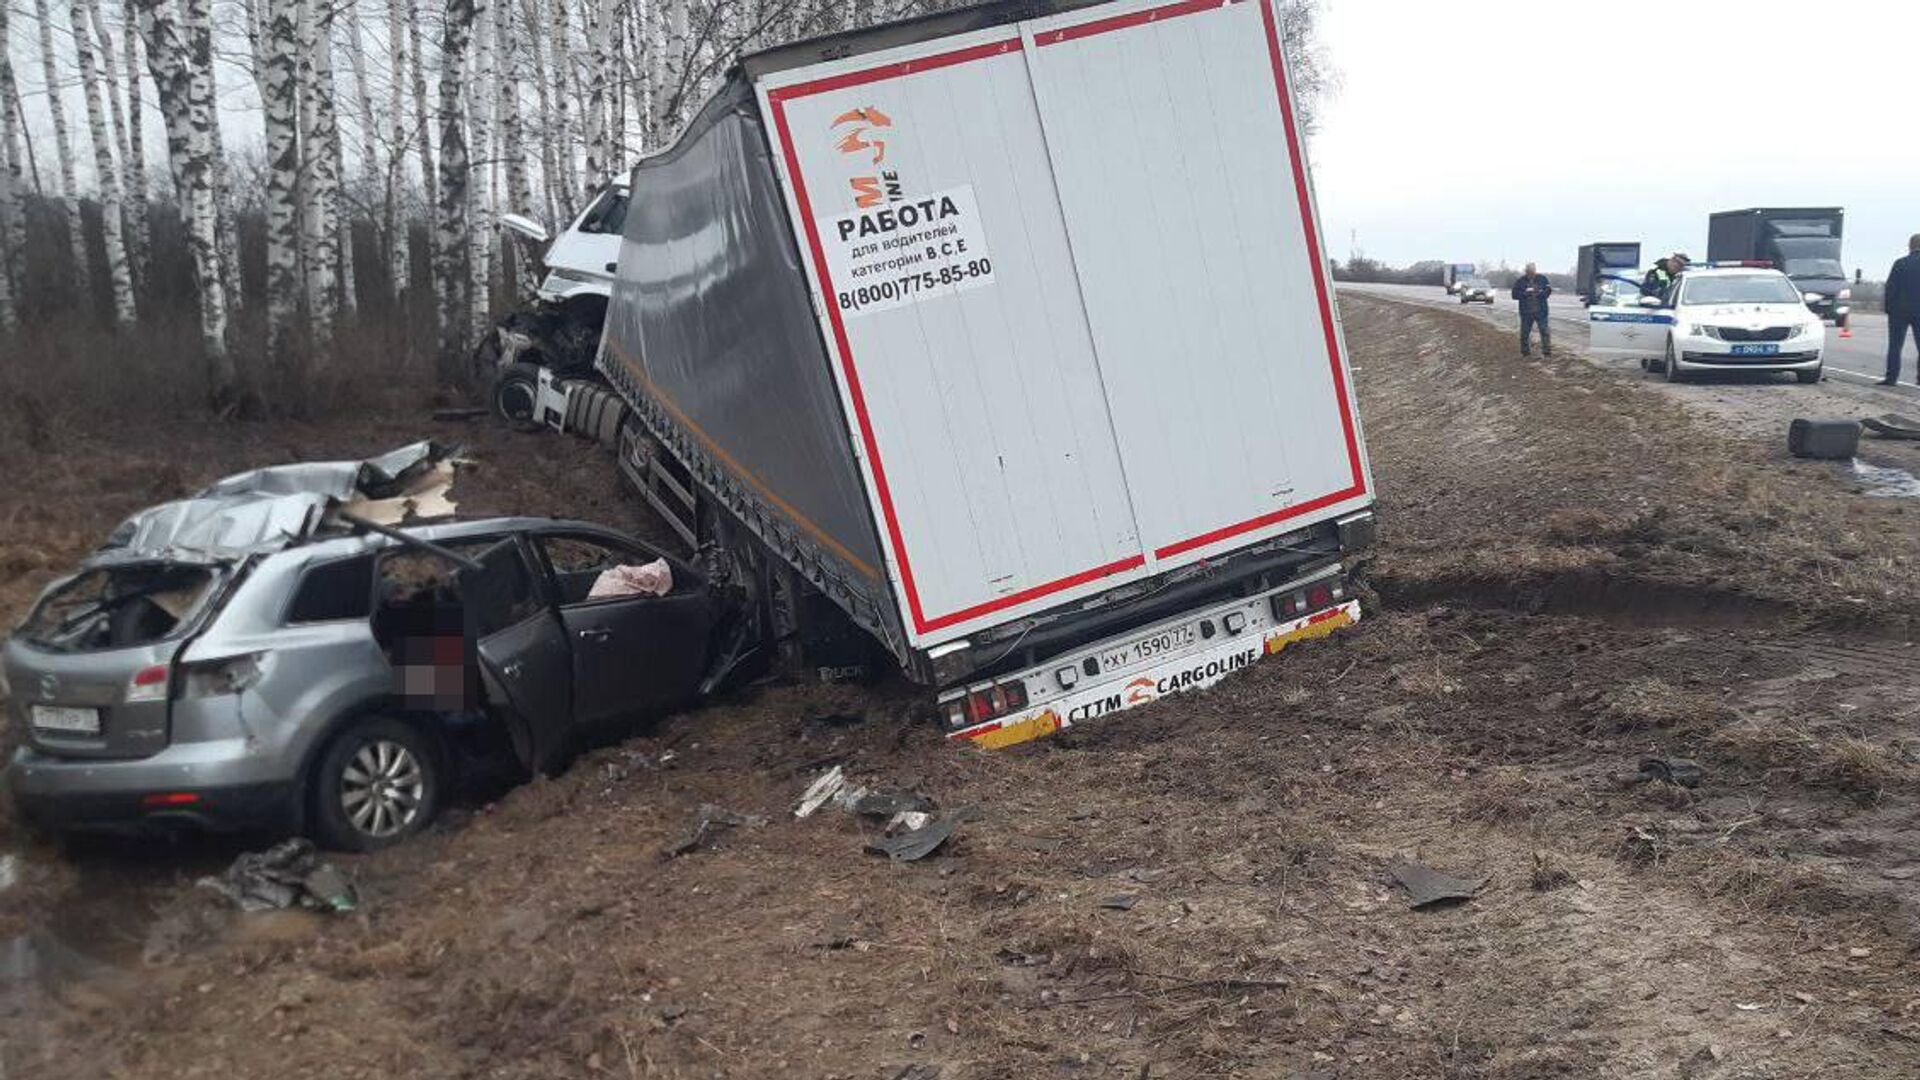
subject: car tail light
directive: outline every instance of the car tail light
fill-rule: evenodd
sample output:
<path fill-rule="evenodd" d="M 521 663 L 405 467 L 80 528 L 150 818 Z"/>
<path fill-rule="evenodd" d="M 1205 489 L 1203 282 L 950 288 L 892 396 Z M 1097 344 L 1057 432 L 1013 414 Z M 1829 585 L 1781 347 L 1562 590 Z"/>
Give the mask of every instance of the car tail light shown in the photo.
<path fill-rule="evenodd" d="M 155 664 L 142 669 L 134 674 L 130 681 L 125 697 L 127 703 L 162 701 L 167 699 L 169 668 L 163 664 Z"/>

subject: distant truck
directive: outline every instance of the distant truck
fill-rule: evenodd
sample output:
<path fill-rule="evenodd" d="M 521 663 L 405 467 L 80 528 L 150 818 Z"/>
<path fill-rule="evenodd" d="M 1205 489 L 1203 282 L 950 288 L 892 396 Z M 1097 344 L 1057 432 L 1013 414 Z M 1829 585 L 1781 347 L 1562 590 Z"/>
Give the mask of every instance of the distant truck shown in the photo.
<path fill-rule="evenodd" d="M 1841 251 L 1844 211 L 1840 208 L 1755 208 L 1711 214 L 1707 257 L 1710 262 L 1764 262 L 1784 272 L 1801 291 L 1810 309 L 1844 328 L 1850 312 L 1851 291 L 1841 261 Z"/>
<path fill-rule="evenodd" d="M 1601 291 L 1610 284 L 1617 285 L 1621 277 L 1636 282 L 1641 278 L 1639 273 L 1641 245 L 1637 242 L 1596 242 L 1583 245 L 1578 249 L 1576 272 L 1576 289 L 1582 305 L 1590 305 L 1598 301 Z"/>
<path fill-rule="evenodd" d="M 1328 634 L 1361 616 L 1349 570 L 1372 536 L 1374 492 L 1277 29 L 1277 0 L 1216 4 L 1007 0 L 780 46 L 742 58 L 677 140 L 637 165 L 599 367 L 630 409 L 617 438 L 621 471 L 761 614 L 762 655 L 790 672 L 836 668 L 815 651 L 850 635 L 930 689 L 949 738 L 1000 747 L 1212 683 L 1296 641 Z M 1234 178 L 1203 203 L 1191 197 L 1194 175 Z M 1179 94 L 1138 94 L 1139 85 L 1182 86 Z"/>
<path fill-rule="evenodd" d="M 1445 269 L 1444 283 L 1448 296 L 1457 295 L 1464 284 L 1475 276 L 1477 268 L 1475 263 L 1449 263 Z"/>

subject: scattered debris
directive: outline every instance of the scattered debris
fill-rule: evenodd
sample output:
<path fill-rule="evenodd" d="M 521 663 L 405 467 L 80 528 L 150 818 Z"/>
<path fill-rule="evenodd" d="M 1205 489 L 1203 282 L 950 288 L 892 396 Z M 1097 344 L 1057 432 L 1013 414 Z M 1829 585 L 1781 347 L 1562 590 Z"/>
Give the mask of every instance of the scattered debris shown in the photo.
<path fill-rule="evenodd" d="M 1638 765 L 1638 773 L 1632 778 L 1633 782 L 1661 781 L 1689 789 L 1696 788 L 1704 778 L 1704 769 L 1695 761 L 1681 758 L 1665 759 L 1648 757 L 1641 759 Z"/>
<path fill-rule="evenodd" d="M 317 911 L 348 912 L 357 908 L 357 894 L 348 879 L 332 865 L 321 860 L 312 842 L 303 838 L 292 838 L 261 852 L 241 853 L 223 874 L 201 878 L 197 885 L 222 895 L 246 913 L 299 907 Z"/>
<path fill-rule="evenodd" d="M 853 813 L 864 816 L 890 818 L 904 814 L 925 814 L 933 809 L 932 802 L 924 797 L 882 792 L 866 792 L 853 801 L 850 809 Z"/>
<path fill-rule="evenodd" d="M 695 849 L 712 833 L 718 829 L 740 826 L 760 826 L 766 824 L 766 818 L 753 815 L 743 815 L 712 803 L 704 803 L 699 807 L 693 823 L 686 834 L 679 840 L 661 851 L 661 859 L 672 859 Z"/>
<path fill-rule="evenodd" d="M 938 1080 L 942 1073 L 941 1067 L 936 1065 L 922 1064 L 914 1064 L 903 1067 L 898 1071 L 890 1075 L 889 1080 Z"/>
<path fill-rule="evenodd" d="M 483 406 L 473 407 L 449 407 L 432 410 L 431 418 L 436 421 L 446 422 L 451 421 L 466 421 L 484 418 L 488 415 L 489 409 Z"/>
<path fill-rule="evenodd" d="M 1796 457 L 1832 460 L 1841 460 L 1853 457 L 1861 434 L 1861 424 L 1853 420 L 1817 420 L 1798 418 L 1790 423 L 1788 445 L 1790 453 Z"/>
<path fill-rule="evenodd" d="M 866 850 L 871 853 L 885 855 L 894 861 L 918 861 L 941 847 L 954 833 L 963 816 L 960 811 L 942 816 L 919 828 L 902 830 L 891 835 L 885 835 L 868 843 Z"/>
<path fill-rule="evenodd" d="M 1138 903 L 1139 897 L 1134 894 L 1119 894 L 1103 898 L 1099 903 L 1100 908 L 1124 911 L 1130 910 Z"/>
<path fill-rule="evenodd" d="M 1860 422 L 1867 430 L 1879 437 L 1895 439 L 1920 440 L 1920 421 L 1897 413 L 1887 413 L 1877 417 L 1864 418 Z"/>
<path fill-rule="evenodd" d="M 850 788 L 845 776 L 843 767 L 836 765 L 813 782 L 802 795 L 794 811 L 794 816 L 801 819 L 808 817 L 830 801 L 839 802 L 849 806 L 868 792 L 863 788 Z"/>
<path fill-rule="evenodd" d="M 672 592 L 673 584 L 670 565 L 662 558 L 640 565 L 621 564 L 610 567 L 597 576 L 587 595 L 588 600 L 609 597 L 633 595 L 654 596 L 665 596 Z"/>
<path fill-rule="evenodd" d="M 1464 879 L 1451 876 L 1410 860 L 1402 860 L 1390 866 L 1389 871 L 1395 879 L 1409 894 L 1410 908 L 1417 909 L 1449 901 L 1464 901 L 1473 898 L 1486 883 L 1486 878 Z"/>

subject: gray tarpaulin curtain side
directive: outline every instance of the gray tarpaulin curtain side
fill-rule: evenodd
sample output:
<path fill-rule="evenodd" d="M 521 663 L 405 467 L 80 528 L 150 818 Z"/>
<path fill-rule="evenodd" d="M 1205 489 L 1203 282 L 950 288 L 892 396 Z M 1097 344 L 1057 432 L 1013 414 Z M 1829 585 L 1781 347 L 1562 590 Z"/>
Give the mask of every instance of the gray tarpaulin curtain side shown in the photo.
<path fill-rule="evenodd" d="M 637 166 L 602 361 L 613 379 L 656 401 L 730 476 L 861 579 L 879 607 L 891 608 L 878 540 L 825 347 L 751 87 L 736 69 L 673 148 Z"/>

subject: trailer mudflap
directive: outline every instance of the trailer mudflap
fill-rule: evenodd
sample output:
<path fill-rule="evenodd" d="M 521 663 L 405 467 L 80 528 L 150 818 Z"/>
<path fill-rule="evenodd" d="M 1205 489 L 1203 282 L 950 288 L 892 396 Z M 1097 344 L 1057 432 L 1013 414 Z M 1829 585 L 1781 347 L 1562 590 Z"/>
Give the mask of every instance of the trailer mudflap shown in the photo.
<path fill-rule="evenodd" d="M 1048 701 L 1026 712 L 951 732 L 947 738 L 994 750 L 1044 737 L 1073 726 L 1076 722 L 1102 717 L 1154 702 L 1165 696 L 1212 686 L 1229 675 L 1301 641 L 1323 638 L 1360 621 L 1361 609 L 1358 600 L 1348 600 L 1333 607 L 1267 628 L 1260 636 L 1227 638 L 1221 644 Z"/>

